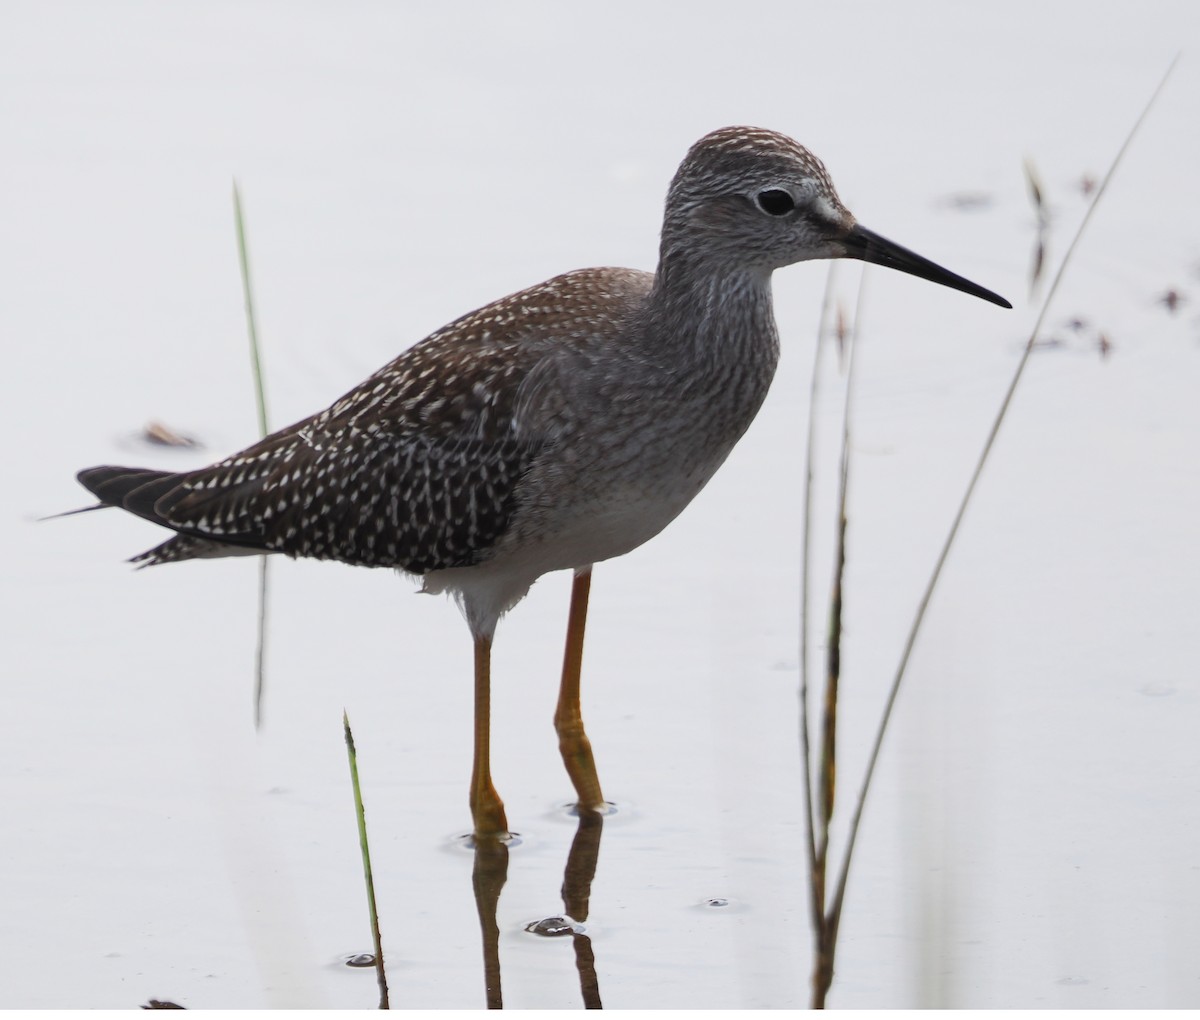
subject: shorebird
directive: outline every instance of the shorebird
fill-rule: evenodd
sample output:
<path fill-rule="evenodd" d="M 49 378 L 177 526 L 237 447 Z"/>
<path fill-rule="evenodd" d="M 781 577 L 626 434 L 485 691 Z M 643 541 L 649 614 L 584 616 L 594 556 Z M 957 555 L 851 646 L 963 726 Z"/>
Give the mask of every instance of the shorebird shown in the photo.
<path fill-rule="evenodd" d="M 656 272 L 596 267 L 564 274 L 464 315 L 412 347 L 325 409 L 205 469 L 183 472 L 104 466 L 80 471 L 78 479 L 105 506 L 121 507 L 177 534 L 133 560 L 144 565 L 263 552 L 396 569 L 422 578 L 424 591 L 453 593 L 473 635 L 475 683 L 474 757 L 469 799 L 476 840 L 507 837 L 507 817 L 489 773 L 490 648 L 497 623 L 547 571 L 574 571 L 560 698 L 554 720 L 563 760 L 583 810 L 604 811 L 605 803 L 580 709 L 580 676 L 592 565 L 628 553 L 662 531 L 701 491 L 750 424 L 767 394 L 780 355 L 770 289 L 773 270 L 810 259 L 849 258 L 887 266 L 1010 308 L 1006 300 L 859 225 L 841 202 L 822 163 L 794 140 L 770 130 L 731 126 L 708 134 L 691 147 L 668 189 Z"/>

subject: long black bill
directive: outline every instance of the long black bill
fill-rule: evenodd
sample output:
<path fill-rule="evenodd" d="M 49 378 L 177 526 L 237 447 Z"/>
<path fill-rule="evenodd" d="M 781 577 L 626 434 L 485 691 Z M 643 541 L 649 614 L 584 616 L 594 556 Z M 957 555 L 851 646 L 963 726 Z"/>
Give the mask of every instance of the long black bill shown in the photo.
<path fill-rule="evenodd" d="M 1005 308 L 1012 308 L 1011 304 L 1001 296 L 949 271 L 908 249 L 860 225 L 856 224 L 841 240 L 845 250 L 844 256 L 888 267 L 983 299 Z"/>

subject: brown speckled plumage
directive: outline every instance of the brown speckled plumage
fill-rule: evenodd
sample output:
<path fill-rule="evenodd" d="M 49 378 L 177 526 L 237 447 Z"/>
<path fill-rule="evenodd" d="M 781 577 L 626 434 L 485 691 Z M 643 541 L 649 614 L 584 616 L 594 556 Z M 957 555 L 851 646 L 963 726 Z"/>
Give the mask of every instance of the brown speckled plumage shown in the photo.
<path fill-rule="evenodd" d="M 584 567 L 630 550 L 665 527 L 707 482 L 751 422 L 766 394 L 779 356 L 769 288 L 772 270 L 807 258 L 847 256 L 879 261 L 964 289 L 974 287 L 861 229 L 839 201 L 821 162 L 792 140 L 761 128 L 726 128 L 693 145 L 669 188 L 657 273 L 607 268 L 567 273 L 467 314 L 420 342 L 325 409 L 208 468 L 178 474 L 112 467 L 88 469 L 78 477 L 105 505 L 119 506 L 178 533 L 136 560 L 145 564 L 264 551 L 399 569 L 425 577 L 426 589 L 457 594 L 476 633 L 487 632 L 546 570 Z"/>

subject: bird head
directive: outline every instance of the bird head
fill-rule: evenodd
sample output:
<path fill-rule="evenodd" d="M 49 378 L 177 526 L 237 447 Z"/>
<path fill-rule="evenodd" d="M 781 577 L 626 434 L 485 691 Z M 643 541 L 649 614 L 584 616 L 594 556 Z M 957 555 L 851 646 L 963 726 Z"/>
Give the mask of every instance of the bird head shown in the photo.
<path fill-rule="evenodd" d="M 1012 307 L 1004 298 L 863 227 L 843 205 L 823 164 L 808 150 L 781 133 L 759 128 L 730 126 L 708 134 L 693 145 L 672 181 L 667 200 L 662 243 L 662 264 L 682 263 L 695 272 L 720 272 L 722 268 L 765 273 L 806 259 L 849 258 L 882 265 L 979 297 L 1005 307 Z"/>

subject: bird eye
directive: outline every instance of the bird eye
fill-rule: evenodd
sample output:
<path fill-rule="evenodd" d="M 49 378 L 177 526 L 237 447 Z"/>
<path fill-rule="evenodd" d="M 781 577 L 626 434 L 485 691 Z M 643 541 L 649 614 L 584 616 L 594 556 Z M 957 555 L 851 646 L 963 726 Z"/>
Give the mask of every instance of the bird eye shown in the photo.
<path fill-rule="evenodd" d="M 772 216 L 784 216 L 795 208 L 795 203 L 792 197 L 788 192 L 776 189 L 762 191 L 757 197 L 757 203 L 762 210 Z"/>

